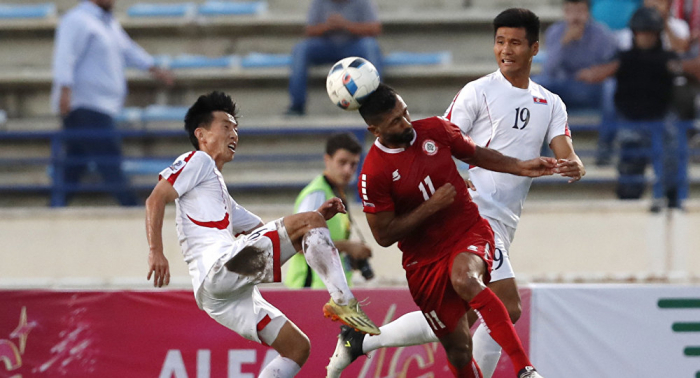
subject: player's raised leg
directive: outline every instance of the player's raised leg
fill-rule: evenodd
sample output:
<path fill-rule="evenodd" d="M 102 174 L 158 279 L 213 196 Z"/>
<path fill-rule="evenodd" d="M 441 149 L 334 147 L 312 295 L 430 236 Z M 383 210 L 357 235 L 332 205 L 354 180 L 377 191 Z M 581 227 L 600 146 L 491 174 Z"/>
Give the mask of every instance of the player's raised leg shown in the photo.
<path fill-rule="evenodd" d="M 363 333 L 380 334 L 378 327 L 368 318 L 351 292 L 347 283 L 338 252 L 333 243 L 325 221 L 340 211 L 345 211 L 343 205 L 337 197 L 323 204 L 317 212 L 308 212 L 295 214 L 285 217 L 283 221 L 293 245 L 296 249 L 302 251 L 309 266 L 319 274 L 330 294 L 332 299 L 323 307 L 324 315 L 330 318 L 352 327 Z"/>
<path fill-rule="evenodd" d="M 270 346 L 280 354 L 270 362 L 260 373 L 259 378 L 281 378 L 294 377 L 299 371 L 308 358 L 310 353 L 310 342 L 308 338 L 295 324 L 288 320 L 281 328 L 277 337 Z"/>

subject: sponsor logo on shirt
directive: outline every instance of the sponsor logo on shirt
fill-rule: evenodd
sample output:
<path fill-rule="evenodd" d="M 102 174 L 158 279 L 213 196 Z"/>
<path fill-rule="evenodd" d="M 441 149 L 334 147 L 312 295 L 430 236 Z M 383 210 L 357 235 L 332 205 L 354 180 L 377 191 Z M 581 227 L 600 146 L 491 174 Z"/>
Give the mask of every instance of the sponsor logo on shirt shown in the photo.
<path fill-rule="evenodd" d="M 392 179 L 393 181 L 397 181 L 400 180 L 401 176 L 398 169 L 392 173 Z"/>
<path fill-rule="evenodd" d="M 547 100 L 543 98 L 538 98 L 540 97 L 533 96 L 533 99 L 534 103 L 539 104 L 543 104 L 547 105 Z"/>
<path fill-rule="evenodd" d="M 424 141 L 423 146 L 423 150 L 426 154 L 430 156 L 434 155 L 438 152 L 438 148 L 435 142 L 429 139 Z"/>

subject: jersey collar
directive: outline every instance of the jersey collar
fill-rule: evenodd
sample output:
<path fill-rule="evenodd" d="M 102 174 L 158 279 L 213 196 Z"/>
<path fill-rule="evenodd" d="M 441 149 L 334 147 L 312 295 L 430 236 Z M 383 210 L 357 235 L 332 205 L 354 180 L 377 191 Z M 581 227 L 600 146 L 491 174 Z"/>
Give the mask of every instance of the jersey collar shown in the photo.
<path fill-rule="evenodd" d="M 390 148 L 383 145 L 379 140 L 379 138 L 375 139 L 374 145 L 382 151 L 386 153 L 393 154 L 401 153 L 401 152 L 405 151 L 405 148 Z M 410 143 L 411 147 L 414 144 L 417 138 L 417 132 L 415 128 L 414 129 L 414 137 Z"/>

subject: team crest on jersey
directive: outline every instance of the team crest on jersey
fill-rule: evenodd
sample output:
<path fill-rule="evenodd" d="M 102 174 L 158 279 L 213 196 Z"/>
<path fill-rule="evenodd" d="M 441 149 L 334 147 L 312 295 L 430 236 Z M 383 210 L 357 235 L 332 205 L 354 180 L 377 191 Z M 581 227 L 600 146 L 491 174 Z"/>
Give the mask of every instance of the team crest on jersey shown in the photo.
<path fill-rule="evenodd" d="M 434 155 L 438 152 L 438 148 L 435 142 L 433 141 L 428 139 L 423 142 L 423 150 L 426 154 L 430 156 Z"/>

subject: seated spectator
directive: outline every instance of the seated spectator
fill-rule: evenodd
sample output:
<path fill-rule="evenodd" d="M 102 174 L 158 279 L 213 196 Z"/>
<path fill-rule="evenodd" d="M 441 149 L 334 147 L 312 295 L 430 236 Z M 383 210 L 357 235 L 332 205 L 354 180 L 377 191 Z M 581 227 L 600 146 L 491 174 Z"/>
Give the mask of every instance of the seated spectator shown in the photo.
<path fill-rule="evenodd" d="M 610 62 L 617 52 L 617 40 L 606 26 L 591 19 L 589 0 L 564 0 L 564 20 L 554 24 L 547 29 L 545 36 L 545 47 L 546 57 L 542 73 L 533 79 L 551 91 L 559 95 L 569 110 L 595 108 L 602 112 L 603 118 L 601 125 L 597 164 L 603 165 L 609 162 L 612 151 L 612 143 L 615 132 L 608 127 L 614 118 L 614 109 L 612 103 L 612 94 L 614 90 L 614 83 L 595 82 L 591 76 L 590 67 Z"/>
<path fill-rule="evenodd" d="M 381 25 L 379 21 L 376 7 L 372 0 L 314 0 L 309 8 L 306 32 L 306 38 L 295 46 L 292 52 L 292 62 L 289 89 L 291 100 L 291 104 L 286 113 L 288 115 L 304 115 L 306 110 L 306 99 L 308 68 L 311 65 L 329 64 L 350 56 L 359 56 L 368 60 L 382 73 L 381 51 L 375 37 L 381 33 Z"/>
<path fill-rule="evenodd" d="M 547 55 L 541 76 L 537 77 L 536 81 L 551 91 L 559 95 L 569 109 L 584 108 L 600 108 L 602 84 L 589 82 L 587 68 L 597 65 L 610 62 L 617 51 L 614 37 L 607 27 L 591 19 L 588 0 L 564 0 L 564 20 L 556 23 L 549 27 L 545 35 L 545 50 Z"/>

